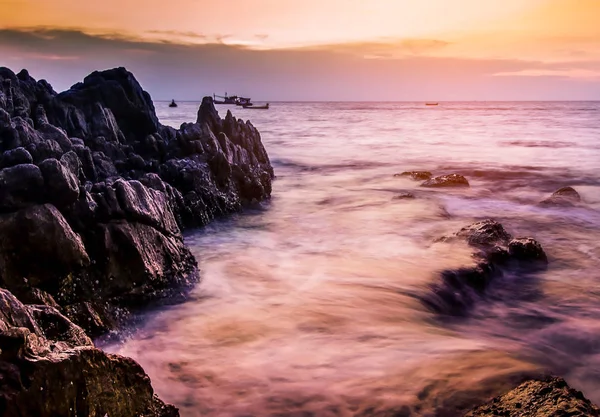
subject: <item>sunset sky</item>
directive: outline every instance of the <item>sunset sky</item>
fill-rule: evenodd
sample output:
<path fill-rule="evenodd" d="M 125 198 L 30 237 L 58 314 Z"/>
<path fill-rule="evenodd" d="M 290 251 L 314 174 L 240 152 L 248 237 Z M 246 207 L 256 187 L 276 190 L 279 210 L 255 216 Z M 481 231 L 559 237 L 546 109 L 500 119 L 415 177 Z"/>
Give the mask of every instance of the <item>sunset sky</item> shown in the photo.
<path fill-rule="evenodd" d="M 463 0 L 255 0 L 105 0 L 99 3 L 76 0 L 0 0 L 0 64 L 16 71 L 26 67 L 35 78 L 47 78 L 58 91 L 67 88 L 95 69 L 125 66 L 134 73 L 148 91 L 157 99 L 197 99 L 204 95 L 225 91 L 270 100 L 485 100 L 600 99 L 600 0 L 505 0 L 501 1 Z"/>

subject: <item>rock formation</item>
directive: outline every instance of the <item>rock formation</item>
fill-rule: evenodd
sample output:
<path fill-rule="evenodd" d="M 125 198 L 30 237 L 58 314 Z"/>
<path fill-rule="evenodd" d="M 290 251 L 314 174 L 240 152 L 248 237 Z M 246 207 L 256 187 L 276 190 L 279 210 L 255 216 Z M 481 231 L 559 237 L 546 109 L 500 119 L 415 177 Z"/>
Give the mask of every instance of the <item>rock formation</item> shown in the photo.
<path fill-rule="evenodd" d="M 421 184 L 422 187 L 435 188 L 461 187 L 469 187 L 470 185 L 467 179 L 463 176 L 459 174 L 450 174 L 431 178 Z"/>
<path fill-rule="evenodd" d="M 574 188 L 570 187 L 563 187 L 554 192 L 551 196 L 544 200 L 540 202 L 540 205 L 545 206 L 559 206 L 563 207 L 568 206 L 573 206 L 580 203 L 581 199 L 580 195 Z"/>
<path fill-rule="evenodd" d="M 569 387 L 563 379 L 549 377 L 544 379 L 532 380 L 525 382 L 509 392 L 495 398 L 488 403 L 468 412 L 464 417 L 511 416 L 530 417 L 557 417 L 562 416 L 585 417 L 600 416 L 600 409 L 584 397 L 582 393 Z"/>
<path fill-rule="evenodd" d="M 447 242 L 459 240 L 466 242 L 474 250 L 473 257 L 476 265 L 457 269 L 441 271 L 439 280 L 431 284 L 429 291 L 419 297 L 426 307 L 438 314 L 448 316 L 459 316 L 465 314 L 486 291 L 494 279 L 500 276 L 507 271 L 529 272 L 545 268 L 548 262 L 546 254 L 540 244 L 532 238 L 514 238 L 496 221 L 488 219 L 466 226 L 452 236 L 443 237 L 438 241 Z"/>
<path fill-rule="evenodd" d="M 243 206 L 270 197 L 273 170 L 256 128 L 228 114 L 221 120 L 210 98 L 204 98 L 195 123 L 185 123 L 179 130 L 160 125 L 149 95 L 125 68 L 96 72 L 58 95 L 46 81 L 36 81 L 24 70 L 17 74 L 0 67 L 0 266 L 0 285 L 3 299 L 0 335 L 0 415 L 149 415 L 176 415 L 176 411 L 154 399 L 148 378 L 134 361 L 106 354 L 94 348 L 89 339 L 121 325 L 131 310 L 163 297 L 182 295 L 198 278 L 196 259 L 183 244 L 182 229 L 204 225 L 215 217 L 240 210 Z M 69 388 L 66 382 L 73 382 L 76 388 Z"/>

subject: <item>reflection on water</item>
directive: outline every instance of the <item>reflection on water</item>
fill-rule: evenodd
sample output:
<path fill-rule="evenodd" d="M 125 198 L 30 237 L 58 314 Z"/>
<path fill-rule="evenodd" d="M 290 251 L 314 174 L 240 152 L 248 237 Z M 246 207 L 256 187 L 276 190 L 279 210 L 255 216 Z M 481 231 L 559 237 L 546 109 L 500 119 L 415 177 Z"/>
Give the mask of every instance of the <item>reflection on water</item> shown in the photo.
<path fill-rule="evenodd" d="M 204 278 L 187 303 L 148 315 L 147 323 L 125 342 L 107 348 L 137 359 L 148 372 L 160 397 L 179 406 L 183 416 L 352 416 L 460 415 L 460 411 L 532 374 L 548 370 L 561 375 L 595 401 L 600 402 L 600 211 L 600 122 L 600 103 L 444 103 L 433 109 L 413 103 L 389 104 L 273 104 L 268 113 L 233 109 L 237 117 L 251 117 L 261 132 L 277 173 L 272 201 L 251 212 L 214 223 L 202 230 L 187 233 L 187 241 L 199 261 Z M 526 276 L 507 276 L 497 282 L 466 319 L 447 321 L 434 316 L 416 300 L 442 269 L 471 264 L 470 250 L 461 244 L 433 243 L 435 239 L 475 220 L 494 217 L 516 236 L 533 236 L 543 244 L 551 261 L 547 272 Z M 458 172 L 469 177 L 470 190 L 428 190 L 405 178 L 393 178 L 393 173 L 422 168 L 438 174 Z M 559 186 L 574 185 L 586 203 L 583 207 L 562 209 L 540 207 L 535 204 Z M 182 103 L 175 111 L 156 103 L 161 121 L 175 125 L 194 119 L 198 103 Z M 416 195 L 414 200 L 393 200 L 393 196 L 407 190 Z"/>

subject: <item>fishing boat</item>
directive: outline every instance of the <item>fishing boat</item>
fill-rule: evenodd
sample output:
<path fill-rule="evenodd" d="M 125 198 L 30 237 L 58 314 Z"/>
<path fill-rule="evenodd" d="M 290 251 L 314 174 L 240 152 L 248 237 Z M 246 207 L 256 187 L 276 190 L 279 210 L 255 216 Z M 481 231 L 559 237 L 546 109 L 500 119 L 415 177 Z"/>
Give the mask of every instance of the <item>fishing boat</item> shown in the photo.
<path fill-rule="evenodd" d="M 213 98 L 214 104 L 237 105 L 251 104 L 251 99 L 234 95 L 228 96 L 226 92 L 225 95 L 221 96 L 213 94 Z"/>
<path fill-rule="evenodd" d="M 438 106 L 439 103 L 435 102 L 436 103 L 431 102 L 425 103 L 426 106 Z"/>
<path fill-rule="evenodd" d="M 174 107 L 178 107 L 177 102 L 176 104 L 175 100 L 171 100 L 173 101 L 169 104 L 169 107 L 174 108 Z"/>
<path fill-rule="evenodd" d="M 252 104 L 247 104 L 241 106 L 245 109 L 260 109 L 265 110 L 269 109 L 269 103 L 267 103 L 264 105 L 257 106 Z"/>

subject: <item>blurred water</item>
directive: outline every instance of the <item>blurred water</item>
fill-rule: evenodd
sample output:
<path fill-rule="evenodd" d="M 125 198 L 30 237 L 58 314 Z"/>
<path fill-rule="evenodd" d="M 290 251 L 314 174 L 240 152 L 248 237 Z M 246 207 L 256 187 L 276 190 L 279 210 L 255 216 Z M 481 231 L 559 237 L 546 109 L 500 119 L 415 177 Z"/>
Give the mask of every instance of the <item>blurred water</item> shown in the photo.
<path fill-rule="evenodd" d="M 355 416 L 457 415 L 459 410 L 513 384 L 522 375 L 546 370 L 563 376 L 594 401 L 600 400 L 600 102 L 533 103 L 442 103 L 434 108 L 415 103 L 272 103 L 268 112 L 219 106 L 222 115 L 230 108 L 237 117 L 250 120 L 260 130 L 277 175 L 272 200 L 262 207 L 187 234 L 187 242 L 198 259 L 204 277 L 187 303 L 147 315 L 147 323 L 125 342 L 107 349 L 133 357 L 147 370 L 160 397 L 181 407 L 182 416 Z M 501 279 L 465 320 L 443 321 L 424 309 L 414 296 L 427 290 L 441 269 L 469 265 L 471 252 L 463 245 L 431 244 L 437 238 L 479 219 L 492 217 L 514 235 L 536 237 L 551 258 L 548 272 Z M 440 190 L 419 189 L 419 184 L 392 174 L 418 168 L 438 174 L 463 173 L 472 184 L 469 190 Z M 569 185 L 578 189 L 585 203 L 582 208 L 541 208 L 535 204 L 558 188 Z M 194 121 L 199 103 L 180 103 L 176 110 L 159 101 L 156 105 L 161 122 L 178 127 L 182 122 Z M 392 200 L 402 190 L 415 193 L 416 200 Z"/>

